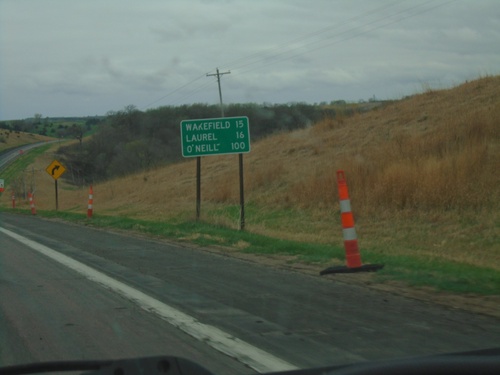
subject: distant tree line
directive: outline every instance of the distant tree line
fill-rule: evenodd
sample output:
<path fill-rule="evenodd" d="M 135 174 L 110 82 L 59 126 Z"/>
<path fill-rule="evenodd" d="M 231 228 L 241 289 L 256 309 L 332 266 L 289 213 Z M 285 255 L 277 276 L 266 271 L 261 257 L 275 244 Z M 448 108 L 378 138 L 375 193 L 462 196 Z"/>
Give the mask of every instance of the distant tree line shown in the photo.
<path fill-rule="evenodd" d="M 219 105 L 193 104 L 180 106 L 166 106 L 144 111 L 139 110 L 134 106 L 130 105 L 121 110 L 109 112 L 99 125 L 96 132 L 87 140 L 68 146 L 61 147 L 58 152 L 58 157 L 68 170 L 64 177 L 71 180 L 76 184 L 83 184 L 105 180 L 117 176 L 121 176 L 142 170 L 146 170 L 181 160 L 180 121 L 188 119 L 216 118 L 221 116 Z M 314 105 L 302 103 L 282 104 L 250 104 L 233 104 L 225 107 L 225 117 L 244 116 L 249 117 L 251 141 L 255 141 L 273 133 L 306 127 L 326 116 L 335 117 L 335 106 Z"/>
<path fill-rule="evenodd" d="M 35 114 L 33 118 L 5 121 L 0 121 L 0 129 L 17 132 L 23 132 L 61 138 L 78 138 L 79 133 L 80 135 L 90 131 L 92 127 L 98 124 L 102 121 L 101 117 L 80 118 L 78 117 L 56 118 L 51 118 L 47 117 L 43 118 L 41 114 Z"/>
<path fill-rule="evenodd" d="M 167 106 L 141 111 L 131 104 L 120 111 L 112 111 L 100 120 L 96 130 L 91 137 L 83 140 L 74 135 L 80 142 L 58 149 L 58 157 L 68 170 L 63 177 L 78 185 L 101 181 L 118 176 L 122 176 L 139 171 L 145 171 L 163 165 L 176 162 L 182 159 L 180 132 L 180 122 L 183 120 L 221 117 L 219 105 L 196 104 L 177 106 Z M 277 132 L 289 131 L 309 126 L 326 117 L 334 118 L 337 110 L 341 110 L 344 117 L 358 110 L 356 106 L 347 106 L 343 103 L 332 102 L 331 104 L 312 104 L 300 103 L 278 104 L 257 104 L 253 103 L 231 104 L 224 107 L 225 117 L 248 116 L 250 123 L 250 135 L 252 142 Z"/>

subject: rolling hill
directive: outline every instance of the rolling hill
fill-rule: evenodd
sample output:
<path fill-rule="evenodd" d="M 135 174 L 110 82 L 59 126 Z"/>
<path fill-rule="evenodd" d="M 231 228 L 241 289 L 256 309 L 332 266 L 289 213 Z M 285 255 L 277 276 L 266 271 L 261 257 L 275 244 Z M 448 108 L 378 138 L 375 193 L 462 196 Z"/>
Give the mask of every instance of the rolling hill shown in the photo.
<path fill-rule="evenodd" d="M 38 142 L 43 141 L 53 140 L 54 138 L 49 137 L 41 135 L 28 133 L 24 132 L 19 132 L 3 129 L 0 128 L 0 152 L 13 148 L 24 145 Z"/>
<path fill-rule="evenodd" d="M 500 76 L 479 78 L 445 90 L 431 90 L 348 117 L 327 118 L 305 129 L 272 135 L 253 144 L 251 152 L 244 156 L 247 230 L 279 238 L 320 243 L 342 243 L 336 185 L 336 170 L 344 170 L 351 194 L 351 201 L 361 246 L 367 252 L 398 255 L 417 254 L 430 261 L 434 259 L 455 261 L 500 271 L 500 89 Z M 196 170 L 195 159 L 94 185 L 94 209 L 97 214 L 126 216 L 151 220 L 178 221 L 195 219 Z M 202 158 L 202 190 L 201 219 L 206 222 L 237 229 L 239 221 L 238 157 L 234 155 Z M 40 171 L 37 186 L 37 207 L 41 210 L 54 209 L 53 181 L 43 170 L 54 158 L 49 153 L 34 164 L 34 170 Z M 60 210 L 85 213 L 89 189 L 77 188 L 66 182 L 61 185 Z M 4 195 L 1 205 L 8 206 L 9 202 Z"/>

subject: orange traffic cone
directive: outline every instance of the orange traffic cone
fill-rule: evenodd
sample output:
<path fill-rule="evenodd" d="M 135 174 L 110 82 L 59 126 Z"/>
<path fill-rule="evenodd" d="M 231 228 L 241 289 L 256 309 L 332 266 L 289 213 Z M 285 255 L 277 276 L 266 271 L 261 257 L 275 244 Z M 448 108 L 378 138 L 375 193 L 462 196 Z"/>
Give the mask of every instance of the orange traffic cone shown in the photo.
<path fill-rule="evenodd" d="M 90 185 L 89 192 L 88 205 L 87 216 L 88 218 L 92 218 L 93 212 L 93 189 L 92 185 Z"/>
<path fill-rule="evenodd" d="M 362 267 L 361 258 L 359 251 L 357 236 L 354 224 L 354 218 L 351 209 L 350 200 L 345 176 L 343 171 L 337 171 L 337 179 L 340 205 L 342 229 L 346 258 L 347 267 L 352 268 Z"/>
<path fill-rule="evenodd" d="M 339 267 L 330 267 L 320 272 L 321 275 L 332 273 L 350 273 L 364 271 L 375 271 L 383 268 L 383 265 L 363 265 L 361 261 L 361 257 L 358 244 L 357 236 L 354 224 L 354 218 L 351 209 L 349 194 L 344 171 L 340 170 L 337 173 L 337 179 L 341 217 L 343 239 L 346 257 L 346 261 L 347 267 L 343 266 Z"/>
<path fill-rule="evenodd" d="M 33 194 L 30 191 L 28 194 L 28 199 L 30 204 L 31 212 L 32 215 L 36 215 L 36 210 L 34 200 Z"/>

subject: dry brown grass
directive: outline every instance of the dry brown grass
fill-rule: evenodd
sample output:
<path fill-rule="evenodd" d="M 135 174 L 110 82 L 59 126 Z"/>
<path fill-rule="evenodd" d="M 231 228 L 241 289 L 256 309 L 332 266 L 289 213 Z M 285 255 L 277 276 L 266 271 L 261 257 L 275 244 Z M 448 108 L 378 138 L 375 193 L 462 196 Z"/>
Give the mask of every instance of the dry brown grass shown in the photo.
<path fill-rule="evenodd" d="M 308 128 L 289 133 L 277 134 L 253 144 L 251 153 L 244 156 L 246 201 L 253 209 L 254 217 L 247 215 L 247 230 L 293 239 L 323 242 L 340 242 L 335 170 L 345 170 L 361 245 L 395 253 L 405 253 L 409 251 L 443 259 L 450 259 L 500 269 L 499 227 L 500 177 L 500 77 L 485 77 L 448 90 L 426 92 L 350 118 L 326 119 Z M 100 184 L 94 187 L 94 206 L 97 213 L 128 215 L 151 219 L 193 219 L 195 210 L 195 159 Z M 213 215 L 213 211 L 239 202 L 238 159 L 236 155 L 202 158 L 202 214 L 204 219 L 237 227 L 237 219 L 223 214 Z M 85 212 L 88 191 L 62 185 L 60 208 L 69 210 Z M 40 209 L 53 208 L 53 182 L 48 175 L 40 179 L 37 198 Z M 263 219 L 281 210 L 288 213 L 275 222 Z M 43 169 L 52 160 L 48 157 L 37 162 L 36 168 Z"/>
<path fill-rule="evenodd" d="M 323 193 L 332 182 L 332 176 L 325 176 L 325 172 L 331 174 L 338 168 L 346 171 L 351 189 L 351 197 L 363 211 L 403 209 L 456 209 L 488 207 L 499 201 L 499 185 L 500 95 L 500 77 L 491 77 L 468 83 L 451 90 L 425 93 L 372 112 L 350 119 L 339 125 L 332 121 L 325 121 L 314 128 L 314 136 L 324 140 L 324 156 L 321 165 L 311 166 L 311 170 L 318 170 L 311 179 L 304 181 L 296 191 L 297 201 L 304 205 L 315 204 L 319 196 L 325 197 L 324 202 L 329 204 L 329 199 Z"/>
<path fill-rule="evenodd" d="M 8 131 L 10 130 L 0 129 L 0 152 L 1 152 L 7 149 L 27 144 L 43 141 L 53 140 L 53 138 L 36 134 L 22 132 Z"/>

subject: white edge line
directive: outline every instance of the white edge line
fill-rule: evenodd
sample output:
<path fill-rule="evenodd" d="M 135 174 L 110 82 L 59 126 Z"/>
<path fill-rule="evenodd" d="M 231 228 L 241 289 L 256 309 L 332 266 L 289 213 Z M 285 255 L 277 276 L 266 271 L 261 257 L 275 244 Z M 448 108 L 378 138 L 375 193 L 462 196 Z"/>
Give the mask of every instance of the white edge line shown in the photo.
<path fill-rule="evenodd" d="M 260 373 L 296 370 L 297 367 L 279 358 L 217 328 L 200 322 L 196 319 L 123 283 L 108 276 L 86 265 L 52 249 L 8 230 L 0 227 L 0 231 L 36 251 L 75 271 L 90 280 L 125 297 L 137 304 L 143 309 L 154 314 L 198 340 L 229 356 L 234 358 Z"/>

